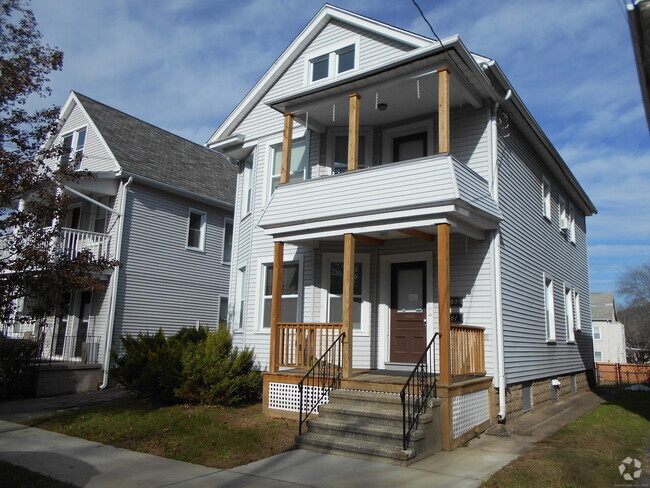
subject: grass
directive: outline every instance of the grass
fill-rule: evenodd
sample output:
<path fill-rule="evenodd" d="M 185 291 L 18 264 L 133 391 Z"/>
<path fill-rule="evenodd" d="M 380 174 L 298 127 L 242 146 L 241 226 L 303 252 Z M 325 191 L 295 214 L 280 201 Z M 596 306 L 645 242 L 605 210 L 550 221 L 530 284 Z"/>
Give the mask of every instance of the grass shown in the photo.
<path fill-rule="evenodd" d="M 605 404 L 600 406 L 564 427 L 555 434 L 537 444 L 534 448 L 493 475 L 482 487 L 487 488 L 507 487 L 512 488 L 581 488 L 608 487 L 631 484 L 620 476 L 618 468 L 622 460 L 629 456 L 642 460 L 650 431 L 650 394 L 639 392 L 621 392 Z"/>
<path fill-rule="evenodd" d="M 31 488 L 75 488 L 75 485 L 59 481 L 52 478 L 6 462 L 0 460 L 0 488 L 30 487 Z"/>
<path fill-rule="evenodd" d="M 225 469 L 256 461 L 294 448 L 298 424 L 294 421 L 271 419 L 264 416 L 260 404 L 239 408 L 179 405 L 160 407 L 152 406 L 146 398 L 112 403 L 107 405 L 81 409 L 31 420 L 27 425 L 86 439 L 114 446 L 197 464 Z"/>

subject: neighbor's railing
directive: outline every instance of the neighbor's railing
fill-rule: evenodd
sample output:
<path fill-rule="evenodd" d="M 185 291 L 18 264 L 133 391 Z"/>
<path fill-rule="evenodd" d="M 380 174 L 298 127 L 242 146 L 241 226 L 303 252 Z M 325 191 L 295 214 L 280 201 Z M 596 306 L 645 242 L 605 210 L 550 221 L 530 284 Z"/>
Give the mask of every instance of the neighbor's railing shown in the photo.
<path fill-rule="evenodd" d="M 400 394 L 403 413 L 403 450 L 408 449 L 411 434 L 417 427 L 421 415 L 425 410 L 430 398 L 436 396 L 436 388 L 435 341 L 439 337 L 439 333 L 435 333 L 417 363 L 406 382 Z"/>
<path fill-rule="evenodd" d="M 452 369 L 452 375 L 482 375 L 486 373 L 485 364 L 484 333 L 484 328 L 462 325 L 451 325 L 451 347 Z"/>
<path fill-rule="evenodd" d="M 318 359 L 298 384 L 300 402 L 299 405 L 299 435 L 301 435 L 303 426 L 310 414 L 315 411 L 329 392 L 340 387 L 342 375 L 342 344 L 346 333 L 341 333 Z"/>
<path fill-rule="evenodd" d="M 341 323 L 278 323 L 278 328 L 279 366 L 286 367 L 310 367 L 330 346 L 340 334 L 342 325 Z"/>
<path fill-rule="evenodd" d="M 101 258 L 110 259 L 110 246 L 111 236 L 107 234 L 85 231 L 76 229 L 62 228 L 58 246 L 66 256 L 72 259 L 76 258 L 79 253 L 84 250 L 89 250 L 95 258 Z"/>
<path fill-rule="evenodd" d="M 97 363 L 99 360 L 99 351 L 101 340 L 101 336 L 90 336 L 64 335 L 54 334 L 49 338 L 44 337 L 40 339 L 41 345 L 41 364 L 50 364 L 59 362 L 72 363 L 84 363 L 82 364 Z"/>

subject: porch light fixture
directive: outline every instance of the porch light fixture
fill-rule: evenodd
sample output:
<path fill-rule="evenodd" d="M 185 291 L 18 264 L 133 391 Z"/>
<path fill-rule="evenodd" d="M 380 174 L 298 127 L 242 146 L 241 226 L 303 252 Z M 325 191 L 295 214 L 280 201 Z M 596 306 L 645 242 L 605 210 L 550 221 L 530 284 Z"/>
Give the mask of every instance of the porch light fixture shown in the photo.
<path fill-rule="evenodd" d="M 380 111 L 386 111 L 387 107 L 387 104 L 385 103 L 381 103 L 377 104 L 377 109 Z"/>

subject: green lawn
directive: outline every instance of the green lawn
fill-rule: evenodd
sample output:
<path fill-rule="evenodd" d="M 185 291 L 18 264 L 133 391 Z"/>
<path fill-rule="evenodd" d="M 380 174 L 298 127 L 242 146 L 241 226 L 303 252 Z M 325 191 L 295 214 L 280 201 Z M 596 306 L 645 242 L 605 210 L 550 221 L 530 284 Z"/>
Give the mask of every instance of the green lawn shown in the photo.
<path fill-rule="evenodd" d="M 540 442 L 531 450 L 496 473 L 482 486 L 486 488 L 506 487 L 511 488 L 577 488 L 612 487 L 618 485 L 632 485 L 620 476 L 618 468 L 622 460 L 629 456 L 642 460 L 650 432 L 650 394 L 639 392 L 623 392 L 605 404 L 600 406 L 564 427 L 552 436 Z"/>
<path fill-rule="evenodd" d="M 163 407 L 152 406 L 145 398 L 112 403 L 102 406 L 82 409 L 32 420 L 27 425 L 62 433 L 114 446 L 188 462 L 225 469 L 262 459 L 294 448 L 298 422 L 266 418 L 262 413 L 261 404 L 238 408 L 179 405 Z"/>
<path fill-rule="evenodd" d="M 42 475 L 29 470 L 22 467 L 13 465 L 4 461 L 0 461 L 0 488 L 16 488 L 20 487 L 39 488 L 75 488 L 75 485 L 59 481 L 47 476 Z"/>

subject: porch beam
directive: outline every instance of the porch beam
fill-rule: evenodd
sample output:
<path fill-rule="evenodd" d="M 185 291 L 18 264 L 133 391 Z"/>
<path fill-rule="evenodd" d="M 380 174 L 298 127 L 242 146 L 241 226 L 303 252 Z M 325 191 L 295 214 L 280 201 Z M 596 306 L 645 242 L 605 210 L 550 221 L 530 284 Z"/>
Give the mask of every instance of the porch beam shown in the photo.
<path fill-rule="evenodd" d="M 349 97 L 349 121 L 348 144 L 348 171 L 353 171 L 358 169 L 359 130 L 360 114 L 360 95 L 356 94 L 351 94 Z"/>
<path fill-rule="evenodd" d="M 279 184 L 289 183 L 291 157 L 293 125 L 294 115 L 291 113 L 284 113 L 284 128 L 283 133 L 282 154 L 281 171 Z"/>
<path fill-rule="evenodd" d="M 375 245 L 380 246 L 384 244 L 383 240 L 363 235 L 355 234 L 354 233 L 354 238 L 359 241 L 362 242 Z"/>
<path fill-rule="evenodd" d="M 447 69 L 441 69 L 438 74 L 438 115 L 439 137 L 439 141 L 438 154 L 450 153 L 450 89 L 449 70 Z"/>
<path fill-rule="evenodd" d="M 352 335 L 353 327 L 353 305 L 354 283 L 355 243 L 355 234 L 345 234 L 344 239 L 343 278 L 342 303 L 342 332 L 346 334 L 343 342 L 342 375 L 343 379 L 348 379 L 352 377 L 352 351 L 353 339 Z"/>
<path fill-rule="evenodd" d="M 283 276 L 284 242 L 274 242 L 274 255 L 272 289 L 271 316 L 271 334 L 269 358 L 269 372 L 277 372 L 279 361 L 279 335 L 278 324 L 281 319 Z"/>
<path fill-rule="evenodd" d="M 451 335 L 450 312 L 450 224 L 439 224 L 437 227 L 437 233 L 438 237 L 437 242 L 438 296 L 438 312 L 440 343 L 440 380 L 443 385 L 450 385 L 452 380 L 451 369 Z"/>
<path fill-rule="evenodd" d="M 434 240 L 434 236 L 432 235 L 416 229 L 402 229 L 404 230 L 399 230 L 399 232 L 409 236 L 428 241 L 432 241 Z"/>

